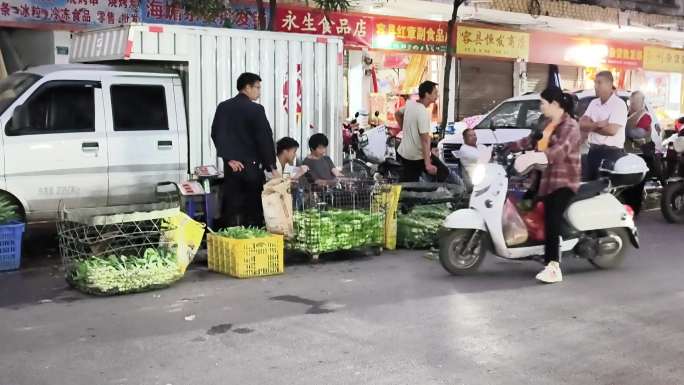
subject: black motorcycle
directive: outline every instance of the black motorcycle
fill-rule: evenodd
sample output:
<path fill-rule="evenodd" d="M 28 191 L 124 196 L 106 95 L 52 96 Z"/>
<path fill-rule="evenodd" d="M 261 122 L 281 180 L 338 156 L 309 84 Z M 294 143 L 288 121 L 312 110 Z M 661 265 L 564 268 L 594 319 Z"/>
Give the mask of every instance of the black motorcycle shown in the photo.
<path fill-rule="evenodd" d="M 684 149 L 684 130 L 681 130 L 676 139 L 668 144 L 667 151 L 665 158 L 665 165 L 667 181 L 663 189 L 661 200 L 661 211 L 665 219 L 671 223 L 684 223 L 684 153 L 680 150 Z"/>

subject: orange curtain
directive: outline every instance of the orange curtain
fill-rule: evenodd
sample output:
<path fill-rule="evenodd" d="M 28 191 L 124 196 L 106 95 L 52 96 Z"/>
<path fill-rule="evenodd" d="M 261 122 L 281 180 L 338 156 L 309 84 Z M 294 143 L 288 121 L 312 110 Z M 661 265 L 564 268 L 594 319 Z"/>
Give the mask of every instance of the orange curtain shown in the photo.
<path fill-rule="evenodd" d="M 403 93 L 410 94 L 416 91 L 422 79 L 426 69 L 428 61 L 428 55 L 413 54 L 415 55 L 411 55 L 409 63 L 405 70 L 405 78 L 401 88 Z"/>

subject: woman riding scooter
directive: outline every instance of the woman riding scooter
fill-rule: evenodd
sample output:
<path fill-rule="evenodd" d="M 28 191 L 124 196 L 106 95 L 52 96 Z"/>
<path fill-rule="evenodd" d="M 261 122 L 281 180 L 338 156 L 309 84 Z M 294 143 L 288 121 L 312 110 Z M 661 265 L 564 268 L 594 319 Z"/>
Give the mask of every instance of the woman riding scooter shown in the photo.
<path fill-rule="evenodd" d="M 548 160 L 548 167 L 542 172 L 537 199 L 544 201 L 545 213 L 545 232 L 546 236 L 545 251 L 545 269 L 536 276 L 537 280 L 546 283 L 562 282 L 562 275 L 559 263 L 560 251 L 560 234 L 563 215 L 579 187 L 581 176 L 581 167 L 580 154 L 581 136 L 578 122 L 574 119 L 574 101 L 571 95 L 565 93 L 558 87 L 549 87 L 541 93 L 541 111 L 548 119 L 548 123 L 544 129 L 542 137 L 536 143 L 536 150 L 545 153 Z M 533 138 L 526 138 L 510 146 L 513 151 L 520 151 L 535 146 Z"/>

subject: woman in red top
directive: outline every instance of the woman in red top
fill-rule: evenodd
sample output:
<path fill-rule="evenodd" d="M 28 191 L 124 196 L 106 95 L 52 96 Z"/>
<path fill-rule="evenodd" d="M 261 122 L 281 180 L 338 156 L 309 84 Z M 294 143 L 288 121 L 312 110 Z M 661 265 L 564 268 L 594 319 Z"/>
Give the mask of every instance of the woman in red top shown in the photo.
<path fill-rule="evenodd" d="M 659 164 L 656 160 L 656 146 L 652 139 L 653 122 L 653 118 L 647 110 L 645 104 L 645 95 L 640 91 L 634 91 L 630 97 L 629 113 L 625 131 L 626 135 L 625 146 L 625 151 L 640 155 L 644 160 L 648 166 L 650 171 L 650 176 L 662 176 L 662 170 Z M 631 187 L 624 191 L 622 195 L 624 202 L 630 206 L 634 211 L 635 218 L 640 214 L 642 207 L 646 178 L 639 184 Z"/>
<path fill-rule="evenodd" d="M 549 87 L 541 93 L 541 111 L 548 120 L 548 124 L 544 130 L 543 137 L 536 143 L 535 148 L 545 153 L 548 160 L 548 166 L 542 173 L 539 187 L 538 196 L 544 202 L 545 212 L 544 216 L 546 237 L 545 250 L 545 261 L 547 265 L 544 270 L 537 275 L 538 280 L 547 283 L 562 282 L 562 275 L 559 263 L 560 251 L 560 234 L 563 215 L 580 186 L 581 170 L 580 154 L 581 136 L 578 122 L 574 118 L 574 102 L 572 96 L 563 92 L 559 87 Z M 533 143 L 532 138 L 527 138 L 513 145 L 514 150 L 529 148 Z"/>
<path fill-rule="evenodd" d="M 645 146 L 653 147 L 651 136 L 653 118 L 647 110 L 645 104 L 645 95 L 640 91 L 634 91 L 630 97 L 629 113 L 626 125 L 626 137 L 625 150 L 634 153 L 652 153 Z"/>

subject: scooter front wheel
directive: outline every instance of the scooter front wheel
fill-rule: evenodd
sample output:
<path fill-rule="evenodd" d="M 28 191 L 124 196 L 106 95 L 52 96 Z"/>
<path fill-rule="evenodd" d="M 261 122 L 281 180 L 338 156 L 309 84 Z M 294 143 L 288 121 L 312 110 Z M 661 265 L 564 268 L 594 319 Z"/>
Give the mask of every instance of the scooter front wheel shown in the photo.
<path fill-rule="evenodd" d="M 478 269 L 484 259 L 486 252 L 484 245 L 484 240 L 483 233 L 479 231 L 467 229 L 446 230 L 440 238 L 440 245 L 439 258 L 442 265 L 448 272 L 454 275 L 465 275 L 473 273 Z"/>

